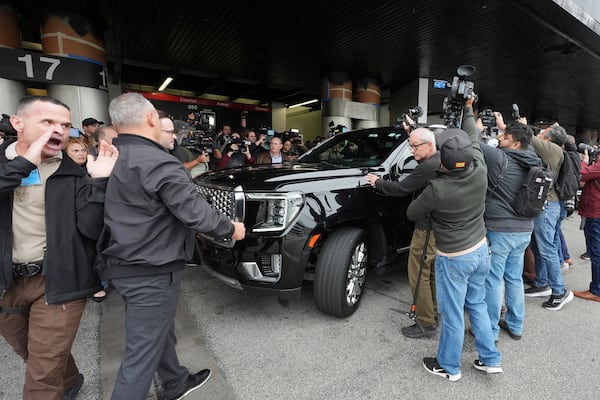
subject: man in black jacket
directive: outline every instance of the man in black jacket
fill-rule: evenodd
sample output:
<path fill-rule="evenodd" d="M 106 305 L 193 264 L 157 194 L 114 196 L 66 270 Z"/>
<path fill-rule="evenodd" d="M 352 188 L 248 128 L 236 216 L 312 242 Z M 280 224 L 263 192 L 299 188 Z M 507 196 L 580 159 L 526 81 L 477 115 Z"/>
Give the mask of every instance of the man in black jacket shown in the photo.
<path fill-rule="evenodd" d="M 437 309 L 435 297 L 435 237 L 431 230 L 426 249 L 425 245 L 427 233 L 428 217 L 416 221 L 411 241 L 407 268 L 409 281 L 413 295 L 416 291 L 422 255 L 425 249 L 426 255 L 421 274 L 418 293 L 415 302 L 415 306 L 417 323 L 402 328 L 402 333 L 407 337 L 416 338 L 434 335 L 437 331 Z M 418 165 L 407 177 L 400 181 L 386 181 L 373 174 L 366 174 L 367 182 L 383 193 L 389 195 L 398 197 L 411 196 L 426 187 L 430 180 L 436 177 L 440 164 L 440 157 L 436 147 L 434 132 L 426 128 L 419 128 L 410 133 L 409 141 L 411 150 Z"/>
<path fill-rule="evenodd" d="M 22 399 L 74 399 L 84 381 L 71 354 L 71 347 L 76 335 L 87 297 L 102 289 L 99 278 L 92 268 L 96 241 L 102 227 L 103 206 L 107 177 L 111 172 L 118 154 L 117 149 L 102 141 L 98 159 L 88 156 L 87 169 L 89 174 L 61 151 L 69 136 L 71 117 L 69 108 L 58 100 L 48 97 L 26 97 L 21 100 L 11 121 L 17 132 L 17 140 L 5 143 L 0 148 L 0 243 L 2 247 L 0 251 L 0 332 L 18 355 L 26 361 L 26 374 Z"/>
<path fill-rule="evenodd" d="M 156 371 L 161 378 L 166 399 L 179 399 L 203 385 L 210 377 L 210 370 L 205 369 L 193 375 L 179 363 L 175 347 L 174 322 L 180 286 L 180 271 L 184 268 L 186 256 L 185 245 L 194 232 L 212 233 L 225 239 L 241 240 L 245 235 L 245 228 L 242 222 L 233 222 L 208 204 L 197 192 L 189 174 L 180 161 L 168 153 L 160 143 L 160 122 L 158 113 L 151 103 L 138 93 L 125 93 L 112 100 L 109 107 L 110 118 L 120 133 L 115 142 L 119 148 L 120 156 L 107 186 L 107 199 L 104 217 L 105 227 L 99 242 L 100 250 L 97 266 L 103 279 L 109 280 L 126 302 L 125 315 L 126 347 L 111 399 L 138 400 L 145 399 Z"/>

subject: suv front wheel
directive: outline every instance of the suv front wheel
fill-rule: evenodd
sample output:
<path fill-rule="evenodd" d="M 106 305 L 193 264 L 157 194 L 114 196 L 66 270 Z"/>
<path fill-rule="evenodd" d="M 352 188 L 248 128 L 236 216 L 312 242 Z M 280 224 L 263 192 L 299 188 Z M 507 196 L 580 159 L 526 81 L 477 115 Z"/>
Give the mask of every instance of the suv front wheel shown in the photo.
<path fill-rule="evenodd" d="M 365 285 L 368 263 L 368 243 L 366 237 L 366 232 L 362 229 L 354 227 L 347 227 L 335 231 L 327 237 L 318 257 L 314 287 L 314 296 L 318 307 L 322 312 L 339 317 L 345 317 L 351 315 L 358 307 Z"/>

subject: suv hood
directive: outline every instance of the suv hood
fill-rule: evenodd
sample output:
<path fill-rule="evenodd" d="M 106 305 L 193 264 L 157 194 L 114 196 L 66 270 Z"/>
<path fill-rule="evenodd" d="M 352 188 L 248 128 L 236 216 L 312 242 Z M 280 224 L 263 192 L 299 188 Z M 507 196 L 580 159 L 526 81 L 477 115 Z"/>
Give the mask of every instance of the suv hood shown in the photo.
<path fill-rule="evenodd" d="M 282 164 L 251 166 L 210 171 L 195 178 L 194 182 L 199 185 L 208 184 L 212 186 L 233 187 L 242 186 L 245 191 L 286 191 L 285 186 L 291 183 L 298 184 L 315 181 L 331 181 L 325 185 L 333 184 L 333 181 L 347 178 L 358 179 L 364 176 L 363 169 L 338 167 L 322 163 L 317 164 L 292 163 L 288 164 Z"/>

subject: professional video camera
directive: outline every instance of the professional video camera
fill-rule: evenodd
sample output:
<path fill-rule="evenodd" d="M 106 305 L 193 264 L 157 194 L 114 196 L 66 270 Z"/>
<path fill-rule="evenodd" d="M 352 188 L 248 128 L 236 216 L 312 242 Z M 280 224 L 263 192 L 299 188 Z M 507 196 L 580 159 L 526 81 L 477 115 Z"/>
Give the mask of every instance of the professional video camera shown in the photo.
<path fill-rule="evenodd" d="M 335 125 L 334 121 L 330 121 L 328 125 L 330 129 L 329 130 L 328 136 L 331 137 L 336 135 L 336 134 L 348 131 L 348 128 L 345 126 L 340 124 L 336 125 Z"/>
<path fill-rule="evenodd" d="M 589 158 L 589 164 L 591 164 L 595 163 L 598 157 L 598 148 L 593 146 L 588 145 L 584 143 L 579 143 L 578 148 L 578 152 L 583 154 L 587 150 Z"/>
<path fill-rule="evenodd" d="M 244 153 L 248 150 L 251 143 L 250 141 L 241 139 L 242 138 L 236 138 L 230 141 L 229 140 L 229 145 L 234 144 L 238 145 L 238 150 L 234 150 L 234 152 L 240 152 Z"/>
<path fill-rule="evenodd" d="M 410 127 L 412 131 L 417 128 L 416 119 L 422 116 L 423 112 L 422 108 L 420 106 L 416 106 L 405 111 L 401 116 L 397 118 L 396 124 L 396 128 L 403 128 L 403 123 Z M 409 117 L 411 118 L 412 122 L 407 118 Z"/>
<path fill-rule="evenodd" d="M 448 81 L 440 80 L 434 80 L 434 88 L 443 89 L 450 88 L 450 95 L 446 97 L 443 102 L 443 106 L 445 125 L 449 128 L 460 128 L 462 123 L 463 110 L 465 101 L 473 96 L 474 82 L 464 79 L 475 72 L 475 67 L 468 65 L 462 65 L 457 68 L 457 76 L 454 76 L 451 85 Z"/>
<path fill-rule="evenodd" d="M 213 139 L 205 131 L 201 130 L 191 130 L 182 140 L 181 145 L 189 149 L 199 153 L 212 153 L 212 147 Z"/>
<path fill-rule="evenodd" d="M 184 120 L 191 126 L 195 129 L 204 131 L 206 136 L 213 136 L 215 131 L 216 125 L 216 117 L 215 112 L 209 109 L 207 109 L 200 111 L 194 111 L 190 112 Z"/>

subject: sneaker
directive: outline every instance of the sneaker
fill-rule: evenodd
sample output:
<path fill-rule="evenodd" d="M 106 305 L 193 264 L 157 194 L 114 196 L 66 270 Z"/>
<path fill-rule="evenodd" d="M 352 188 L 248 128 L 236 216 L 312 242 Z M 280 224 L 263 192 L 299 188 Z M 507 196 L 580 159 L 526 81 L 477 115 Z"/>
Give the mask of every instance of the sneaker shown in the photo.
<path fill-rule="evenodd" d="M 503 373 L 503 369 L 499 366 L 488 366 L 484 364 L 478 359 L 474 361 L 473 366 L 478 370 L 486 372 L 487 374 L 502 373 Z"/>
<path fill-rule="evenodd" d="M 178 400 L 182 399 L 192 392 L 198 389 L 202 386 L 208 381 L 211 376 L 211 371 L 208 369 L 204 369 L 194 374 L 190 374 L 187 379 L 185 387 L 183 392 L 171 400 Z"/>
<path fill-rule="evenodd" d="M 428 327 L 425 327 L 416 323 L 410 326 L 404 327 L 401 329 L 403 335 L 409 338 L 413 338 L 430 337 L 437 333 L 437 325 L 433 325 Z"/>
<path fill-rule="evenodd" d="M 545 309 L 550 310 L 559 310 L 567 303 L 574 299 L 573 291 L 565 290 L 562 295 L 551 295 L 549 300 L 543 303 L 542 305 Z"/>
<path fill-rule="evenodd" d="M 426 370 L 431 373 L 445 378 L 450 381 L 458 381 L 461 377 L 461 373 L 455 374 L 450 374 L 443 368 L 438 364 L 436 358 L 423 358 L 423 365 Z"/>
<path fill-rule="evenodd" d="M 69 388 L 65 389 L 63 396 L 63 400 L 75 400 L 84 382 L 84 378 L 83 374 L 79 373 L 76 381 L 74 385 Z"/>
<path fill-rule="evenodd" d="M 499 322 L 499 327 L 504 330 L 507 331 L 510 337 L 515 340 L 520 340 L 522 336 L 523 335 L 518 335 L 511 332 L 508 327 L 505 320 L 501 319 Z"/>
<path fill-rule="evenodd" d="M 587 252 L 583 253 L 580 256 L 581 259 L 585 260 L 589 260 L 589 257 Z"/>
<path fill-rule="evenodd" d="M 530 285 L 530 287 L 524 290 L 524 292 L 525 296 L 530 297 L 543 297 L 551 295 L 552 292 L 550 286 L 540 287 L 534 285 Z"/>

